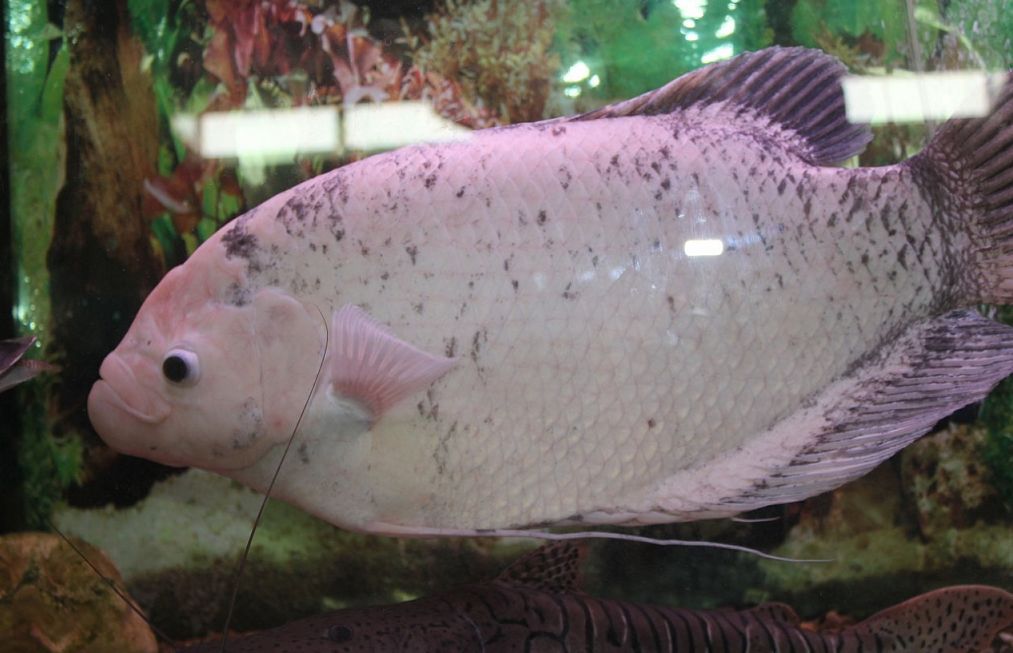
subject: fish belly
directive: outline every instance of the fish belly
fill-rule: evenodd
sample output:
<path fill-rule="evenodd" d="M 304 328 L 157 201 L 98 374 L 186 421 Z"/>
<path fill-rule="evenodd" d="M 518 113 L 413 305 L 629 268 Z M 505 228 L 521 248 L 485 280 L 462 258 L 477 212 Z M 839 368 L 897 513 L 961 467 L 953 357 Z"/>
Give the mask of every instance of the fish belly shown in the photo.
<path fill-rule="evenodd" d="M 463 143 L 411 148 L 372 158 L 309 182 L 261 209 L 259 218 L 287 224 L 300 209 L 306 230 L 299 274 L 304 296 L 327 311 L 355 303 L 414 347 L 458 359 L 455 367 L 432 387 L 386 413 L 350 452 L 318 433 L 312 461 L 287 492 L 296 502 L 333 520 L 453 529 L 575 521 L 636 521 L 638 513 L 663 512 L 668 520 L 695 518 L 755 472 L 741 453 L 849 374 L 911 324 L 943 309 L 947 270 L 966 243 L 962 232 L 946 232 L 904 167 L 850 170 L 806 165 L 777 146 L 724 124 L 688 125 L 670 117 L 641 117 L 533 125 L 483 132 Z M 789 457 L 806 444 L 808 433 L 793 433 L 792 439 L 766 448 L 771 455 Z M 695 478 L 691 496 L 679 488 L 682 474 Z"/>

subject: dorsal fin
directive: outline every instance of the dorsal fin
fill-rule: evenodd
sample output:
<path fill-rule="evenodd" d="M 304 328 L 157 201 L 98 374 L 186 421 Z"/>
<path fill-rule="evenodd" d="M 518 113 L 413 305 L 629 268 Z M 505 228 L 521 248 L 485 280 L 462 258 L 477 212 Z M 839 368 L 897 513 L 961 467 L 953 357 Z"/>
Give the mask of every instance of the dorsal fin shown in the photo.
<path fill-rule="evenodd" d="M 742 612 L 756 617 L 761 620 L 771 621 L 796 626 L 801 623 L 801 619 L 792 607 L 784 603 L 778 602 L 762 603 L 756 607 L 743 610 Z"/>
<path fill-rule="evenodd" d="M 496 578 L 496 582 L 557 593 L 583 591 L 583 565 L 586 558 L 586 545 L 582 543 L 574 543 L 567 540 L 544 545 L 530 552 L 514 562 Z"/>
<path fill-rule="evenodd" d="M 745 53 L 685 74 L 662 87 L 630 99 L 570 119 L 577 121 L 640 115 L 656 115 L 707 109 L 709 115 L 742 125 L 744 129 L 766 133 L 789 142 L 789 147 L 805 160 L 814 164 L 837 163 L 859 153 L 872 138 L 869 126 L 850 124 L 846 119 L 844 99 L 840 79 L 847 71 L 838 60 L 820 51 L 796 47 L 772 47 L 757 52 Z M 786 133 L 771 133 L 779 127 Z"/>

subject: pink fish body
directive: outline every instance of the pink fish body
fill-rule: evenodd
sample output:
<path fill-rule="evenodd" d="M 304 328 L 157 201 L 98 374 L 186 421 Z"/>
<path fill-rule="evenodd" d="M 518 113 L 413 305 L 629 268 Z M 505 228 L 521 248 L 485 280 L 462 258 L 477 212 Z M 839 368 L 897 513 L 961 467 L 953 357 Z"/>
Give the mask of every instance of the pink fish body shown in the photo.
<path fill-rule="evenodd" d="M 646 523 L 713 517 L 811 496 L 860 475 L 1013 372 L 1013 331 L 960 308 L 1010 298 L 1012 267 L 1002 252 L 1012 213 L 1007 197 L 1013 173 L 1010 88 L 1003 90 L 992 117 L 947 124 L 924 154 L 896 166 L 872 169 L 825 168 L 860 151 L 869 133 L 844 121 L 839 63 L 813 50 L 769 49 L 696 71 L 653 93 L 576 118 L 477 132 L 468 141 L 404 148 L 329 172 L 270 199 L 214 235 L 151 293 L 122 343 L 106 358 L 88 404 L 95 429 L 114 449 L 166 463 L 203 467 L 265 491 L 309 399 L 273 494 L 341 526 L 378 533 L 457 533 L 567 522 Z"/>

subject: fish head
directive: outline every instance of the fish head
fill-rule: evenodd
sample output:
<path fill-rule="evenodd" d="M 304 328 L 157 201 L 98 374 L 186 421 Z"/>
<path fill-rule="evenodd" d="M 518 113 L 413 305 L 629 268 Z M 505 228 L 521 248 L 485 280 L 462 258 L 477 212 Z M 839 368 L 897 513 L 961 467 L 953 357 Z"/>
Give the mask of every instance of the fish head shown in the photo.
<path fill-rule="evenodd" d="M 122 342 L 104 359 L 87 403 L 92 424 L 106 443 L 117 451 L 174 466 L 194 466 L 222 473 L 247 467 L 258 461 L 271 447 L 289 440 L 312 389 L 326 343 L 326 328 L 318 311 L 277 288 L 244 288 L 243 275 L 232 266 L 201 259 L 198 251 L 187 263 L 171 271 L 145 301 Z"/>

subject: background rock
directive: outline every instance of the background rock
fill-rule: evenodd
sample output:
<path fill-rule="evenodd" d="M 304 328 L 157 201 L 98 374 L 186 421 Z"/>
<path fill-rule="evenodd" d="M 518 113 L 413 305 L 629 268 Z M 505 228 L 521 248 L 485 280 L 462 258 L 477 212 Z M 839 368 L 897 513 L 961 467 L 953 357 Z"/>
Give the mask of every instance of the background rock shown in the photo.
<path fill-rule="evenodd" d="M 156 653 L 158 648 L 152 631 L 142 617 L 128 608 L 124 602 L 70 545 L 57 536 L 43 533 L 23 533 L 0 537 L 0 640 L 6 653 Z M 121 586 L 122 582 L 116 568 L 99 550 L 78 539 L 75 544 L 101 574 Z"/>

